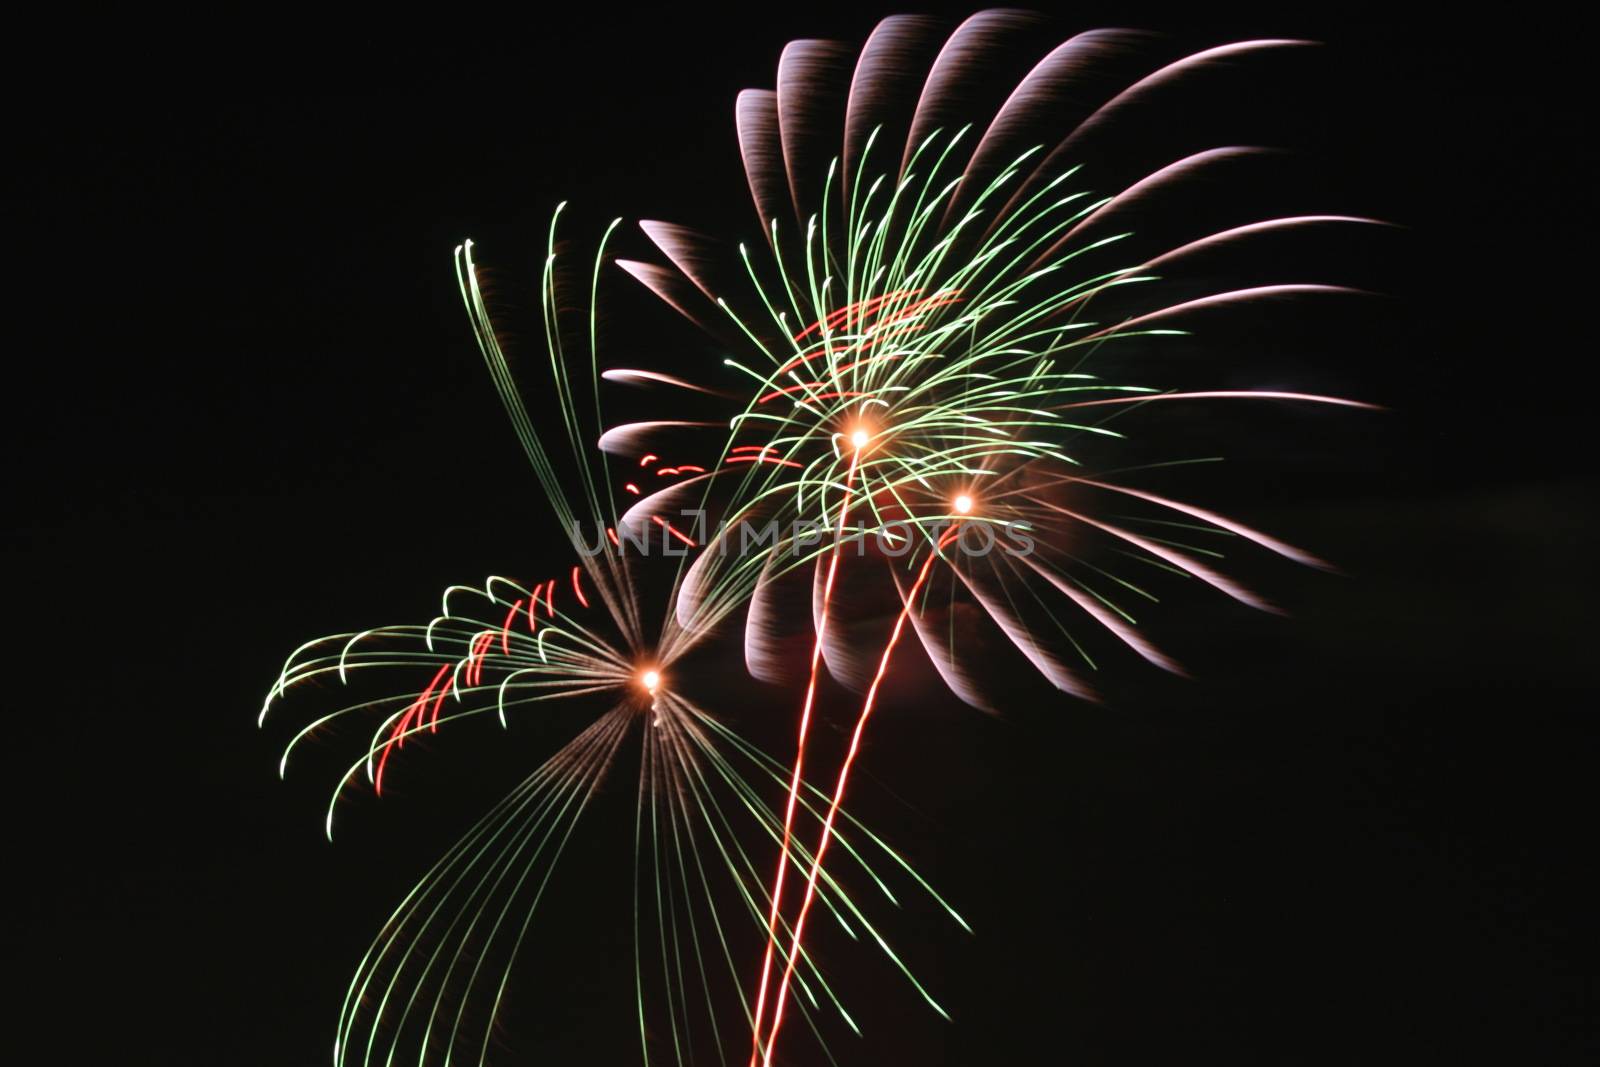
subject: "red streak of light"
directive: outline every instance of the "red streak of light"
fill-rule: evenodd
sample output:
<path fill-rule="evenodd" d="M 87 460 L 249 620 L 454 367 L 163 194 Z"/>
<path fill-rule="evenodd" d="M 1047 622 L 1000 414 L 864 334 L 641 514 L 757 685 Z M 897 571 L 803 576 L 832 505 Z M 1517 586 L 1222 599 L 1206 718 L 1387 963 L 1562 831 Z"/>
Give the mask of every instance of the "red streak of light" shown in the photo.
<path fill-rule="evenodd" d="M 441 707 L 446 697 L 452 689 L 455 680 L 453 674 L 441 689 L 435 701 L 431 712 L 430 725 L 430 732 L 436 733 Z M 419 725 L 421 720 L 419 716 Z"/>
<path fill-rule="evenodd" d="M 433 679 L 422 692 L 414 703 L 411 710 L 418 711 L 418 724 L 422 723 L 421 711 L 427 704 L 434 690 L 450 669 L 449 664 L 440 667 Z M 397 728 L 396 735 L 398 746 L 403 748 L 404 742 L 404 731 Z"/>
<path fill-rule="evenodd" d="M 798 390 L 819 388 L 829 384 L 825 382 L 808 382 L 784 387 L 764 395 L 757 399 L 758 404 L 767 402 L 790 394 Z M 810 396 L 806 399 L 815 400 L 833 398 L 850 397 L 867 395 L 858 391 L 831 391 Z"/>
<path fill-rule="evenodd" d="M 554 594 L 557 583 L 555 578 L 548 581 L 545 592 L 546 608 L 547 613 L 551 618 L 555 618 L 555 611 L 553 601 Z"/>
<path fill-rule="evenodd" d="M 924 310 L 945 306 L 959 302 L 961 298 L 958 291 L 946 294 L 937 294 L 915 302 L 893 316 L 880 322 L 878 327 L 893 325 Z"/>
<path fill-rule="evenodd" d="M 881 341 L 924 330 L 926 324 L 913 322 L 905 324 L 875 335 L 875 340 Z"/>
<path fill-rule="evenodd" d="M 768 940 L 764 954 L 762 972 L 753 1020 L 753 1043 L 750 1067 L 754 1067 L 761 1054 L 761 1029 L 775 948 L 783 887 L 792 835 L 794 813 L 803 772 L 803 757 L 814 703 L 831 596 L 837 572 L 842 534 L 847 518 L 858 453 L 852 452 L 839 513 L 835 542 L 829 556 L 828 570 L 824 586 L 821 616 L 817 623 L 807 688 L 798 730 L 797 751 L 786 803 L 782 840 L 778 867 L 774 880 L 768 927 Z M 781 1000 L 774 1005 L 774 1033 L 781 1014 Z M 771 1047 L 769 1042 L 765 1059 L 770 1063 Z"/>
<path fill-rule="evenodd" d="M 670 534 L 677 538 L 681 542 L 690 547 L 697 547 L 694 541 L 674 528 L 671 524 L 667 522 L 657 515 L 652 515 L 651 519 L 666 530 Z"/>
<path fill-rule="evenodd" d="M 775 458 L 764 454 L 758 456 L 754 455 L 744 456 L 729 456 L 726 461 L 728 464 L 744 462 L 762 462 L 799 468 L 804 465 L 792 460 Z"/>
<path fill-rule="evenodd" d="M 396 726 L 395 731 L 390 740 L 385 746 L 380 757 L 374 781 L 375 794 L 381 797 L 384 773 L 390 755 L 396 746 L 395 736 L 403 732 L 412 714 L 415 710 L 417 704 L 413 703 Z"/>
<path fill-rule="evenodd" d="M 472 686 L 477 685 L 481 676 L 483 660 L 486 654 L 489 643 L 493 640 L 493 632 L 486 631 L 476 636 L 473 640 L 468 658 L 467 675 L 467 685 Z"/>
<path fill-rule="evenodd" d="M 891 361 L 900 360 L 901 356 L 889 354 L 878 354 L 835 368 L 835 373 L 843 373 L 865 365 L 881 361 Z"/>
<path fill-rule="evenodd" d="M 781 374 L 786 373 L 801 365 L 833 354 L 846 352 L 857 346 L 844 346 L 842 347 L 830 347 L 807 354 L 794 357 L 789 362 L 778 369 L 774 374 Z"/>
<path fill-rule="evenodd" d="M 647 454 L 640 458 L 639 465 L 641 468 L 646 466 L 651 462 L 659 458 L 659 457 L 654 454 Z"/>
<path fill-rule="evenodd" d="M 635 495 L 640 495 L 640 490 L 636 485 L 630 482 L 631 483 L 625 483 L 624 488 L 627 491 Z"/>
<path fill-rule="evenodd" d="M 582 607 L 589 608 L 589 603 L 580 585 L 580 572 L 581 568 L 578 564 L 573 566 L 571 578 L 575 595 Z"/>
<path fill-rule="evenodd" d="M 787 992 L 798 959 L 805 923 L 815 896 L 815 889 L 825 853 L 832 836 L 832 829 L 866 725 L 874 707 L 877 694 L 918 592 L 926 580 L 938 554 L 930 553 L 907 595 L 866 696 L 851 739 L 850 746 L 840 771 L 808 877 L 802 903 L 793 928 L 792 945 L 774 1004 L 772 1027 L 768 1037 L 763 1065 L 769 1067 L 781 1025 Z M 957 529 L 953 526 L 939 540 L 940 549 L 948 544 Z"/>
<path fill-rule="evenodd" d="M 864 318 L 886 302 L 900 297 L 914 295 L 923 291 L 920 289 L 889 292 L 871 299 L 850 304 L 834 311 L 824 320 L 818 320 L 795 336 L 794 340 L 799 341 L 822 328 L 825 321 L 828 328 L 832 329 L 842 323 L 859 317 Z"/>
<path fill-rule="evenodd" d="M 413 715 L 418 713 L 426 704 L 434 689 L 450 669 L 450 665 L 446 664 L 440 667 L 433 679 L 417 698 L 413 701 L 392 731 L 390 738 L 382 753 L 374 779 L 375 793 L 381 796 L 383 776 L 390 753 L 397 747 L 403 747 L 407 728 Z"/>
<path fill-rule="evenodd" d="M 741 445 L 733 447 L 730 451 L 735 454 L 743 452 L 774 452 L 779 450 L 774 447 L 768 446 Z"/>
<path fill-rule="evenodd" d="M 537 633 L 537 627 L 536 611 L 538 600 L 537 585 L 534 590 L 530 595 L 526 612 L 528 620 L 528 628 L 530 633 Z"/>
<path fill-rule="evenodd" d="M 509 655 L 509 635 L 511 626 L 524 601 L 519 598 L 507 614 L 501 633 L 502 652 Z M 479 672 L 481 678 L 481 656 Z"/>
<path fill-rule="evenodd" d="M 616 547 L 620 548 L 620 543 L 614 528 L 607 528 L 607 535 L 612 544 Z"/>

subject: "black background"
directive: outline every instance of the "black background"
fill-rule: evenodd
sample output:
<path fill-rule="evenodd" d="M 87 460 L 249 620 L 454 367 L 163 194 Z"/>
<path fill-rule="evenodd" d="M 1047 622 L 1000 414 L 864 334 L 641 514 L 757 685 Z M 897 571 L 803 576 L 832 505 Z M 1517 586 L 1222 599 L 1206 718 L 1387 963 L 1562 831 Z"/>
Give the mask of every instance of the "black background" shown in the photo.
<path fill-rule="evenodd" d="M 533 264 L 550 207 L 750 228 L 730 113 L 736 90 L 769 83 L 780 45 L 800 35 L 860 40 L 884 10 L 635 11 L 585 9 L 340 25 L 263 9 L 253 17 L 60 25 L 12 42 L 6 556 L 12 565 L 7 823 L 13 1008 L 6 1038 L 55 1062 L 322 1063 L 349 968 L 387 908 L 485 792 L 471 755 L 444 745 L 391 812 L 361 803 L 332 849 L 319 832 L 326 774 L 275 779 L 276 737 L 257 733 L 254 714 L 284 654 L 307 636 L 425 613 L 444 584 L 517 569 L 541 547 L 538 503 L 461 320 L 448 253 L 466 235 L 515 272 Z M 1108 708 L 1027 707 L 996 721 L 948 708 L 890 707 L 871 756 L 882 813 L 967 912 L 976 938 L 906 917 L 954 1024 L 864 986 L 865 1045 L 839 1044 L 843 1063 L 1408 1062 L 1499 1054 L 1523 1062 L 1586 1062 L 1594 1057 L 1593 780 L 1589 427 L 1579 383 L 1594 351 L 1584 332 L 1592 179 L 1577 30 L 1532 10 L 1429 16 L 1388 5 L 1197 12 L 1122 5 L 1059 12 L 1062 34 L 1105 23 L 1171 31 L 1198 43 L 1287 34 L 1324 40 L 1303 98 L 1259 101 L 1319 177 L 1320 209 L 1373 214 L 1407 225 L 1359 280 L 1394 294 L 1371 343 L 1342 350 L 1341 385 L 1394 410 L 1358 424 L 1306 474 L 1245 488 L 1245 515 L 1336 558 L 1347 576 L 1274 574 L 1292 620 L 1202 614 L 1174 637 L 1199 679 L 1132 682 Z M 525 1056 L 558 1063 L 629 1056 L 627 998 L 575 976 L 566 1001 L 517 1028 Z M 577 895 L 550 950 L 557 962 L 611 951 L 620 922 Z M 788 715 L 782 698 L 749 687 L 729 699 Z"/>

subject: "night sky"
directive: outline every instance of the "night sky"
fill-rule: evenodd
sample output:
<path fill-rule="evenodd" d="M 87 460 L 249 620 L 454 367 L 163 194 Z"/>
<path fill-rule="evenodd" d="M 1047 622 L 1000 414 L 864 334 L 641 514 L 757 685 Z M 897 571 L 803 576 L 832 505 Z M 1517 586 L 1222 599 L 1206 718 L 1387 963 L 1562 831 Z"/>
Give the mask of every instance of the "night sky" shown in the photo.
<path fill-rule="evenodd" d="M 555 542 L 461 314 L 449 252 L 470 235 L 510 295 L 533 277 L 550 208 L 570 197 L 578 231 L 621 214 L 755 236 L 731 119 L 737 89 L 769 85 L 780 47 L 797 36 L 861 40 L 884 10 L 803 5 L 720 13 L 608 9 L 340 24 L 268 10 L 220 21 L 63 24 L 13 42 L 8 68 L 10 253 L 5 555 L 13 589 L 7 774 L 10 1014 L 8 1063 L 323 1064 L 351 966 L 400 894 L 541 747 L 537 734 L 429 748 L 392 802 L 355 801 L 332 848 L 320 825 L 336 751 L 277 781 L 281 733 L 255 729 L 261 699 L 288 651 L 310 636 L 427 615 L 445 585 L 537 570 Z M 1252 36 L 1307 36 L 1327 43 L 1226 100 L 1216 128 L 1287 148 L 1299 207 L 1393 219 L 1405 228 L 1326 249 L 1323 278 L 1385 293 L 1322 331 L 1280 322 L 1283 375 L 1389 406 L 1385 415 L 1261 423 L 1288 436 L 1242 457 L 1215 502 L 1338 563 L 1337 576 L 1282 567 L 1246 573 L 1291 612 L 1273 619 L 1198 598 L 1162 634 L 1195 676 L 1179 681 L 1123 664 L 1102 707 L 1022 697 L 996 719 L 929 696 L 889 698 L 865 757 L 861 804 L 965 911 L 975 938 L 912 909 L 890 920 L 956 1018 L 944 1024 L 841 946 L 829 946 L 869 1033 L 835 1043 L 842 1064 L 1159 1063 L 1593 1062 L 1597 1048 L 1593 852 L 1599 730 L 1593 696 L 1592 418 L 1577 382 L 1590 361 L 1592 154 L 1577 30 L 1527 7 L 1441 22 L 1388 5 L 1260 7 L 1212 16 L 1135 4 L 1063 7 L 1055 40 L 1101 24 L 1163 29 L 1199 46 Z M 628 833 L 595 825 L 526 985 L 549 1012 L 512 1019 L 506 1063 L 637 1063 L 625 939 Z M 791 694 L 728 680 L 721 700 L 782 738 L 793 713 Z M 789 1063 L 823 1062 L 800 1040 Z M 1218 197 L 1273 196 L 1246 183 Z M 628 323 L 635 344 L 659 320 Z M 622 251 L 649 251 L 630 227 Z"/>

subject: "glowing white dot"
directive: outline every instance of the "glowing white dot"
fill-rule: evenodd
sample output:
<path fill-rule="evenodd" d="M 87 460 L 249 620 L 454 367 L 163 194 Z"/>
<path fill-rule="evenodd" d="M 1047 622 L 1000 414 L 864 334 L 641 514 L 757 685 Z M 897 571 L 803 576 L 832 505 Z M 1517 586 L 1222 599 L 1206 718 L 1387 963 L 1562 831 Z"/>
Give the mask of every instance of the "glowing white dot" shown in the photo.
<path fill-rule="evenodd" d="M 855 449 L 862 449 L 870 442 L 870 435 L 865 429 L 857 429 L 851 434 L 850 438 L 851 442 Z"/>
<path fill-rule="evenodd" d="M 654 692 L 660 683 L 660 675 L 658 671 L 651 669 L 643 672 L 640 679 L 647 691 Z"/>
<path fill-rule="evenodd" d="M 973 506 L 973 500 L 968 494 L 961 494 L 954 499 L 954 508 L 957 513 L 966 514 L 970 512 Z"/>

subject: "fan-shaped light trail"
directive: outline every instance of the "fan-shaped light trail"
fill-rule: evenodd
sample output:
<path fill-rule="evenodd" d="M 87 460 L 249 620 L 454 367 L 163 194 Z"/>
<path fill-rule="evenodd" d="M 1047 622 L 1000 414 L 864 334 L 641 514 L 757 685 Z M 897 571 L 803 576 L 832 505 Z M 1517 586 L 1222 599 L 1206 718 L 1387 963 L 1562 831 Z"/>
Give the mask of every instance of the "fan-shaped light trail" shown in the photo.
<path fill-rule="evenodd" d="M 1123 482 L 1138 470 L 1116 446 L 1165 411 L 1182 404 L 1245 401 L 1372 406 L 1308 391 L 1157 387 L 1138 380 L 1139 357 L 1211 315 L 1234 313 L 1260 301 L 1321 299 L 1359 293 L 1350 287 L 1293 281 L 1171 297 L 1167 279 L 1216 249 L 1319 226 L 1375 224 L 1359 216 L 1308 214 L 1247 221 L 1138 255 L 1117 256 L 1141 240 L 1128 222 L 1152 217 L 1165 199 L 1268 154 L 1251 146 L 1224 146 L 1179 156 L 1097 196 L 1076 156 L 1155 98 L 1245 57 L 1308 43 L 1278 39 L 1238 42 L 1141 66 L 1154 40 L 1130 31 L 1090 30 L 1045 53 L 990 116 L 968 114 L 993 55 L 1026 49 L 1040 26 L 1027 12 L 981 11 L 943 38 L 936 22 L 908 15 L 882 21 L 856 57 L 832 42 L 796 41 L 783 50 L 774 91 L 746 90 L 735 107 L 741 155 L 768 249 L 738 248 L 738 271 L 730 271 L 715 242 L 668 222 L 640 224 L 670 265 L 619 261 L 639 282 L 735 353 L 723 361 L 748 387 L 677 382 L 705 397 L 747 396 L 729 405 L 728 434 L 703 448 L 704 475 L 643 494 L 629 515 L 664 514 L 693 501 L 722 509 L 725 531 L 768 520 L 829 526 L 833 536 L 820 544 L 789 536 L 752 554 L 716 533 L 688 567 L 677 598 L 680 625 L 712 627 L 748 603 L 746 659 L 757 678 L 782 675 L 771 657 L 787 617 L 770 603 L 785 572 L 814 567 L 817 607 L 789 797 L 799 788 L 820 667 L 869 694 L 855 734 L 858 741 L 906 622 L 955 693 L 982 707 L 983 691 L 952 637 L 919 618 L 900 573 L 924 598 L 938 558 L 950 576 L 947 615 L 968 604 L 1057 689 L 1091 700 L 1094 692 L 1051 644 L 1057 642 L 1092 668 L 1075 617 L 1163 669 L 1179 668 L 1139 633 L 1122 597 L 1155 598 L 1140 583 L 1090 561 L 1091 550 L 1201 581 L 1248 605 L 1270 606 L 1201 559 L 1215 552 L 1174 538 L 1212 533 L 1240 538 L 1301 563 L 1311 555 L 1210 511 Z M 862 675 L 841 643 L 834 584 L 841 544 L 875 536 L 915 539 L 907 558 L 889 562 L 903 601 L 877 670 Z M 979 529 L 1040 533 L 1041 552 L 1001 561 L 948 558 L 941 538 L 953 518 Z M 784 1006 L 786 981 L 769 997 L 776 936 L 771 932 L 756 977 L 751 1064 L 771 1061 Z M 637 423 L 609 430 L 601 446 L 645 449 L 657 431 L 694 433 L 694 424 Z M 784 896 L 787 858 L 780 852 L 768 929 L 775 932 Z M 1146 514 L 1095 514 L 1097 499 L 1148 506 Z M 836 786 L 841 797 L 855 745 Z"/>

